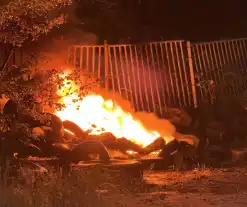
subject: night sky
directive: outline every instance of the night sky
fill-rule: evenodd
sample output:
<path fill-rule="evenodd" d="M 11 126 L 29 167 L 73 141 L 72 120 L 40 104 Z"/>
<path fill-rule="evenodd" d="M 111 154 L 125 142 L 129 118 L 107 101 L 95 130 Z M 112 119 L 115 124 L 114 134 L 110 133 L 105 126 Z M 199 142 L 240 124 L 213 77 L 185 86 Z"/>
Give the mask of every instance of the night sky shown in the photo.
<path fill-rule="evenodd" d="M 206 0 L 202 1 L 198 0 L 111 0 L 117 3 L 109 9 L 105 3 L 90 3 L 83 1 L 77 11 L 77 13 L 84 23 L 81 27 L 84 30 L 93 32 L 99 36 L 101 42 L 105 39 L 112 43 L 118 43 L 122 39 L 131 38 L 130 42 L 133 43 L 137 42 L 158 41 L 162 39 L 166 40 L 179 39 L 186 39 L 194 41 L 202 41 L 231 38 L 247 37 L 247 0 Z"/>

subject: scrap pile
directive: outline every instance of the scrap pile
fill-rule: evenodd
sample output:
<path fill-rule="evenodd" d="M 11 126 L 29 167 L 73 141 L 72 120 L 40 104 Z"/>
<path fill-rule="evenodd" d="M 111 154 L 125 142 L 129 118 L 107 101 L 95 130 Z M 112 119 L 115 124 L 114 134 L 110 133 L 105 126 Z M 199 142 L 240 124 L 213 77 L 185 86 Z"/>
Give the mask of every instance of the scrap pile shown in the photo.
<path fill-rule="evenodd" d="M 75 123 L 67 120 L 63 121 L 55 114 L 38 112 L 45 119 L 37 119 L 28 114 L 18 109 L 18 105 L 10 99 L 4 106 L 1 122 L 2 129 L 1 132 L 1 166 L 5 166 L 5 160 L 10 158 L 15 163 L 20 161 L 35 165 L 36 161 L 47 158 L 57 165 L 61 166 L 78 165 L 82 162 L 88 163 L 92 162 L 103 163 L 108 165 L 118 160 L 134 160 L 144 166 L 151 167 L 154 169 L 167 169 L 170 167 L 177 169 L 191 168 L 201 163 L 212 165 L 221 164 L 227 160 L 231 160 L 233 155 L 232 146 L 236 137 L 240 140 L 242 146 L 247 134 L 246 125 L 246 111 L 238 102 L 233 100 L 226 102 L 218 101 L 213 105 L 202 103 L 195 109 L 187 109 L 187 113 L 180 109 L 167 109 L 166 118 L 170 120 L 177 128 L 177 132 L 174 139 L 167 143 L 163 137 L 159 137 L 147 146 L 143 147 L 123 137 L 119 138 L 115 137 L 112 133 L 106 132 L 96 135 L 82 129 Z"/>

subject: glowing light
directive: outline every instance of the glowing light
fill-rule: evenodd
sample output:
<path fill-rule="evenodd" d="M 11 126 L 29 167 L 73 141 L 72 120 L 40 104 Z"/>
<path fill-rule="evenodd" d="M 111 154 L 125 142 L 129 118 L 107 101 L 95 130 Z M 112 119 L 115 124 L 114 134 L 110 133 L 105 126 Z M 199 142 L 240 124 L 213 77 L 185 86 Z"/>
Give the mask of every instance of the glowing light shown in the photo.
<path fill-rule="evenodd" d="M 84 99 L 76 103 L 74 100 L 79 98 L 79 94 L 75 90 L 79 87 L 71 81 L 66 80 L 64 86 L 58 90 L 58 94 L 62 97 L 60 101 L 62 103 L 67 107 L 61 110 L 56 112 L 57 117 L 58 116 L 63 120 L 67 120 L 71 121 L 75 123 L 84 130 L 91 130 L 90 134 L 100 134 L 104 132 L 110 132 L 118 138 L 124 137 L 144 147 L 148 145 L 153 142 L 157 138 L 161 135 L 156 131 L 151 131 L 147 130 L 143 124 L 139 120 L 134 120 L 131 114 L 125 111 L 118 105 L 112 100 L 106 100 L 100 95 L 92 93 L 83 98 Z M 70 91 L 74 91 L 72 94 L 68 95 Z"/>

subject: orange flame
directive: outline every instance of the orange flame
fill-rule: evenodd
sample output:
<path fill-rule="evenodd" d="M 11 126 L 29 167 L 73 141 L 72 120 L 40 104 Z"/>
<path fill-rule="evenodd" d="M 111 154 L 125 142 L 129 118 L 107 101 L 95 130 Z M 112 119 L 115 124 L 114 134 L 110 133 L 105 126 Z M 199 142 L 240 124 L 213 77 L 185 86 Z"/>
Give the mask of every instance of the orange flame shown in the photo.
<path fill-rule="evenodd" d="M 167 142 L 171 141 L 173 139 L 172 135 L 170 136 L 163 136 L 157 131 L 153 130 L 148 130 L 140 120 L 135 120 L 130 113 L 125 111 L 117 104 L 115 100 L 109 99 L 104 100 L 103 96 L 95 93 L 91 93 L 84 97 L 82 101 L 76 102 L 74 100 L 79 98 L 79 94 L 77 92 L 78 86 L 72 81 L 66 81 L 65 86 L 58 90 L 58 94 L 61 98 L 60 102 L 64 104 L 66 107 L 59 111 L 56 111 L 56 115 L 60 117 L 63 120 L 67 120 L 71 121 L 75 123 L 84 130 L 92 130 L 90 134 L 100 134 L 104 132 L 110 132 L 118 138 L 124 137 L 144 147 L 150 144 L 157 138 L 162 136 Z M 69 91 L 73 91 L 72 93 Z"/>

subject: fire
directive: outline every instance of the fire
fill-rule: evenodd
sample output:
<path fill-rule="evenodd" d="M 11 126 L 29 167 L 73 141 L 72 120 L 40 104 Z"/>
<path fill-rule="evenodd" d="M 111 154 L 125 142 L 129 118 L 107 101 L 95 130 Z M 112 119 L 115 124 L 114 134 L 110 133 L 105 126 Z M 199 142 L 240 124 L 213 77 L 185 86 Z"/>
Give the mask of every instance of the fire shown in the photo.
<path fill-rule="evenodd" d="M 104 132 L 110 132 L 118 138 L 124 137 L 144 147 L 150 144 L 157 138 L 161 136 L 157 131 L 152 131 L 147 129 L 141 121 L 135 120 L 131 114 L 123 110 L 115 101 L 110 99 L 105 100 L 101 95 L 93 93 L 89 94 L 80 101 L 74 101 L 79 99 L 79 95 L 77 91 L 78 87 L 73 81 L 66 81 L 65 86 L 58 90 L 58 95 L 61 96 L 61 101 L 66 107 L 59 111 L 56 111 L 56 115 L 60 117 L 63 120 L 67 120 L 71 121 L 75 123 L 84 130 L 90 130 L 92 134 L 100 134 Z M 173 139 L 171 137 L 165 137 L 166 141 Z"/>

